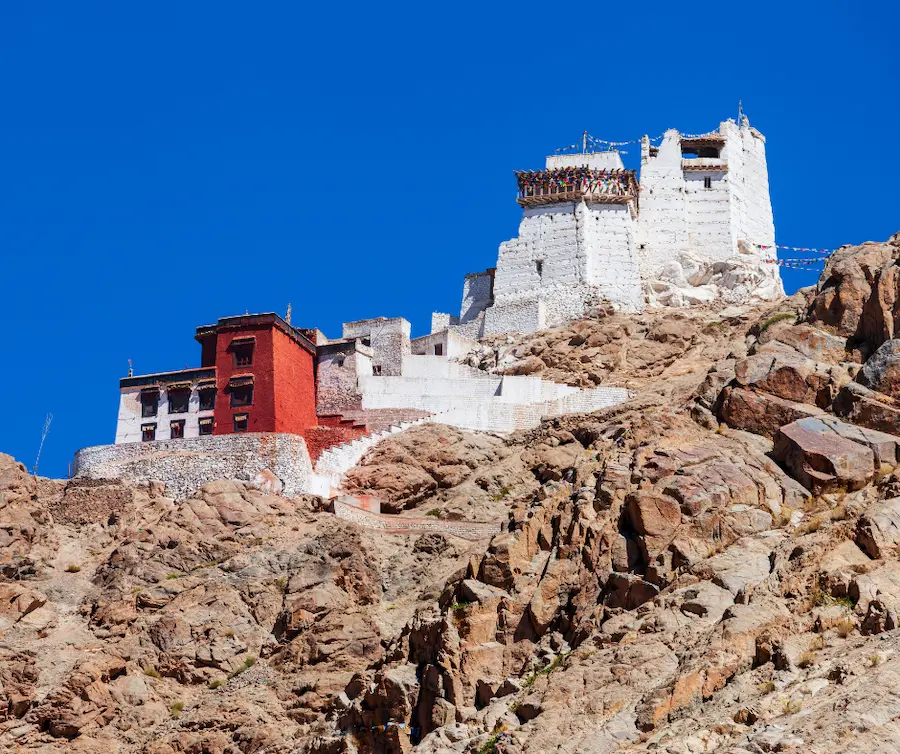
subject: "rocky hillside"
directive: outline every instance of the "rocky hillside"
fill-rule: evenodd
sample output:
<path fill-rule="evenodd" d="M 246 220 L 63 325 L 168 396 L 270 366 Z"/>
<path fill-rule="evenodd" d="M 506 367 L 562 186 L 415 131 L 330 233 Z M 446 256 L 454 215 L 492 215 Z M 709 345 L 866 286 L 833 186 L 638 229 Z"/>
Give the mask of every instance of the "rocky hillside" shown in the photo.
<path fill-rule="evenodd" d="M 9 457 L 0 458 L 0 746 L 9 751 L 318 754 L 586 752 L 900 752 L 900 561 L 900 266 L 900 235 L 885 243 L 843 248 L 830 260 L 817 288 L 757 309 L 656 310 L 633 317 L 597 310 L 587 319 L 525 338 L 492 340 L 468 361 L 486 370 L 543 376 L 580 385 L 627 385 L 638 397 L 608 411 L 554 420 L 533 431 L 501 439 L 426 424 L 382 442 L 347 477 L 348 490 L 376 495 L 394 516 L 496 523 L 496 535 L 474 543 L 446 534 L 391 534 L 340 521 L 318 497 L 286 500 L 229 480 L 207 485 L 190 499 L 174 501 L 160 486 L 35 479 Z"/>

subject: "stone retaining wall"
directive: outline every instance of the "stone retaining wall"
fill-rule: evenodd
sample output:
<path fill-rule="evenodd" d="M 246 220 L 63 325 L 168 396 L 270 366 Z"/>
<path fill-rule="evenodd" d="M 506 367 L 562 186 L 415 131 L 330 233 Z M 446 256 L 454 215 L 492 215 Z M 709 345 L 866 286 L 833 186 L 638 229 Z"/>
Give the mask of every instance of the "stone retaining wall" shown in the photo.
<path fill-rule="evenodd" d="M 205 483 L 219 479 L 235 479 L 251 482 L 265 468 L 277 476 L 283 486 L 282 494 L 289 497 L 308 491 L 312 474 L 311 462 L 304 439 L 300 435 L 267 433 L 243 433 L 195 438 L 98 446 L 83 448 L 76 453 L 74 461 L 74 476 L 98 479 L 119 478 L 131 481 L 160 481 L 166 484 L 168 494 L 181 498 L 189 496 Z"/>
<path fill-rule="evenodd" d="M 487 539 L 501 531 L 501 525 L 497 523 L 477 523 L 443 520 L 435 518 L 416 518 L 372 513 L 340 501 L 334 500 L 334 512 L 337 517 L 364 527 L 390 533 L 436 533 L 447 534 L 469 540 Z"/>

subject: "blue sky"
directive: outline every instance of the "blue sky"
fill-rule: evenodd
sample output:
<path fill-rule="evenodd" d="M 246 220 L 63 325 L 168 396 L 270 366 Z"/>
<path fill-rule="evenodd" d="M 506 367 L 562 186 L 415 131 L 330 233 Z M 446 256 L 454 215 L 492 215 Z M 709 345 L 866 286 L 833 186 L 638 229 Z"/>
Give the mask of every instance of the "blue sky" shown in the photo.
<path fill-rule="evenodd" d="M 7 398 L 0 424 L 0 448 L 32 466 L 45 413 L 54 413 L 40 472 L 63 477 L 77 447 L 113 441 L 118 383 L 131 357 L 139 374 L 199 364 L 193 329 L 222 315 L 293 308 L 293 322 L 338 336 L 342 321 L 380 315 L 408 317 L 416 334 L 427 331 L 431 310 L 457 311 L 462 274 L 494 265 L 498 243 L 515 235 L 519 216 L 512 169 L 541 167 L 545 154 L 574 141 L 585 128 L 600 139 L 625 140 L 673 128 L 700 133 L 735 115 L 739 98 L 754 125 L 766 134 L 778 243 L 822 247 L 886 238 L 900 229 L 895 180 L 900 171 L 897 34 L 900 16 L 897 3 L 778 2 L 691 4 L 415 3 L 248 3 L 195 1 L 190 3 L 4 3 L 0 11 L 3 116 L 0 120 L 0 269 L 5 305 L 0 391 Z M 814 282 L 814 274 L 787 272 L 788 289 Z M 634 165 L 640 149 L 632 147 L 625 161 Z"/>

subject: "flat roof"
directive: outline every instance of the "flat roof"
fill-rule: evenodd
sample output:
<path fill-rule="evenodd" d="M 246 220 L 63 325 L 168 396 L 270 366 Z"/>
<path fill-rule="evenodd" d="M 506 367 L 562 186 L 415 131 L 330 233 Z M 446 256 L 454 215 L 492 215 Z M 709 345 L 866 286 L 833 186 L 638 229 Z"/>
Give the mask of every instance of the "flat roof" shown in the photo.
<path fill-rule="evenodd" d="M 296 328 L 286 322 L 277 314 L 273 312 L 268 313 L 239 315 L 221 318 L 213 325 L 202 325 L 196 329 L 195 339 L 200 340 L 205 337 L 216 334 L 223 330 L 238 330 L 271 326 L 278 328 L 311 354 L 316 354 L 316 345 Z"/>
<path fill-rule="evenodd" d="M 161 386 L 166 384 L 187 381 L 199 381 L 205 379 L 216 379 L 216 367 L 198 367 L 174 371 L 127 377 L 120 379 L 120 388 Z"/>

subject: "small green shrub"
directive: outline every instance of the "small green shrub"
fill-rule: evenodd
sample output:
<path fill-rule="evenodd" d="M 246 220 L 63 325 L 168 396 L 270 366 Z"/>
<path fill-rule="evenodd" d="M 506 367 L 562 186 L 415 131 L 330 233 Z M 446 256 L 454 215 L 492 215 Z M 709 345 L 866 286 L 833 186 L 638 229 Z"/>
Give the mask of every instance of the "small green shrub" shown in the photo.
<path fill-rule="evenodd" d="M 208 687 L 209 689 L 214 690 L 221 687 L 225 685 L 226 681 L 222 679 L 216 679 L 209 682 Z"/>
<path fill-rule="evenodd" d="M 161 675 L 155 667 L 151 665 L 147 665 L 143 667 L 143 671 L 144 675 L 154 678 L 158 679 L 162 677 Z"/>
<path fill-rule="evenodd" d="M 785 698 L 782 702 L 782 711 L 784 715 L 789 715 L 798 713 L 802 708 L 802 702 L 792 700 L 789 698 Z"/>
<path fill-rule="evenodd" d="M 435 508 L 430 510 L 424 515 L 439 518 L 441 513 L 440 509 Z"/>
<path fill-rule="evenodd" d="M 869 661 L 869 667 L 875 667 L 881 664 L 883 660 L 880 654 L 875 653 L 870 656 Z"/>
<path fill-rule="evenodd" d="M 772 316 L 763 322 L 759 331 L 761 334 L 771 327 L 779 322 L 794 319 L 796 319 L 796 315 L 792 313 L 784 312 Z"/>
<path fill-rule="evenodd" d="M 542 669 L 533 672 L 523 680 L 522 686 L 526 688 L 534 684 L 538 677 L 545 675 L 549 675 L 556 669 L 561 666 L 571 653 L 570 651 L 559 655 L 550 663 Z"/>
<path fill-rule="evenodd" d="M 177 719 L 180 715 L 185 705 L 183 701 L 177 701 L 170 706 L 170 710 L 172 718 Z"/>
<path fill-rule="evenodd" d="M 849 620 L 845 620 L 837 625 L 836 630 L 838 634 L 841 638 L 846 638 L 852 634 L 855 628 L 854 624 Z"/>
<path fill-rule="evenodd" d="M 496 727 L 495 728 L 487 742 L 478 749 L 478 754 L 495 754 L 497 751 L 498 744 L 505 731 L 505 726 L 501 724 Z"/>
<path fill-rule="evenodd" d="M 179 578 L 183 575 L 181 573 L 173 572 L 168 574 L 167 575 L 166 579 L 170 580 Z"/>
<path fill-rule="evenodd" d="M 798 667 L 805 669 L 811 667 L 815 664 L 815 657 L 811 651 L 804 651 L 799 657 L 797 663 Z"/>
<path fill-rule="evenodd" d="M 768 694 L 773 692 L 776 687 L 774 680 L 770 680 L 759 684 L 757 687 L 760 692 L 764 694 Z"/>
<path fill-rule="evenodd" d="M 81 571 L 81 566 L 77 564 L 68 564 L 64 570 L 68 573 L 77 573 Z"/>
<path fill-rule="evenodd" d="M 453 603 L 450 607 L 449 610 L 454 613 L 464 610 L 468 607 L 475 603 L 466 601 Z"/>
<path fill-rule="evenodd" d="M 256 662 L 257 658 L 253 656 L 247 656 L 243 662 L 243 663 L 229 673 L 227 677 L 229 680 L 237 676 L 250 669 Z"/>

